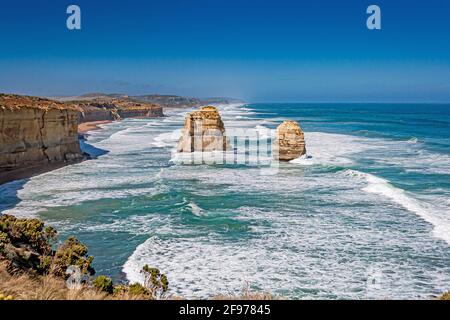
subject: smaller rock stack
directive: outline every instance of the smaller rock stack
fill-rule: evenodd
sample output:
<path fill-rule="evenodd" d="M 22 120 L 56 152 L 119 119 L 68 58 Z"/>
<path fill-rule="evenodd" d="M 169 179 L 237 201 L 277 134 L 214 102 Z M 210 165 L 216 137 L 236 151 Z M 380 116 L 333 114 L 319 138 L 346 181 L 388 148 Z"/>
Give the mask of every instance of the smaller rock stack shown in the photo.
<path fill-rule="evenodd" d="M 273 144 L 273 156 L 276 160 L 283 161 L 289 161 L 297 158 L 307 153 L 305 145 L 304 134 L 300 126 L 296 121 L 288 120 L 279 125 L 276 130 L 276 137 Z"/>
<path fill-rule="evenodd" d="M 210 106 L 200 108 L 202 109 L 189 113 L 186 117 L 182 136 L 179 141 L 177 149 L 178 152 L 211 151 L 224 151 L 229 150 L 229 143 L 225 134 L 225 128 L 217 108 Z"/>

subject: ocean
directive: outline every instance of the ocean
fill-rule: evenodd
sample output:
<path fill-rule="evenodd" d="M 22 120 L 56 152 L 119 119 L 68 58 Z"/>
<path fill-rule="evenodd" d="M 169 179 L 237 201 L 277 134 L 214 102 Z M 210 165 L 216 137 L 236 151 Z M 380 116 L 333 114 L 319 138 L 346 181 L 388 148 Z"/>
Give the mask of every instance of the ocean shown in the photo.
<path fill-rule="evenodd" d="M 102 126 L 102 130 L 92 131 L 82 148 L 97 155 L 96 159 L 69 166 L 25 180 L 16 181 L 0 186 L 0 212 L 41 218 L 58 229 L 61 240 L 72 234 L 87 244 L 98 274 L 105 274 L 117 281 L 143 281 L 139 270 L 145 263 L 158 268 L 168 276 L 171 294 L 188 298 L 204 298 L 219 294 L 237 294 L 245 287 L 294 299 L 428 299 L 450 289 L 450 105 L 428 104 L 290 104 L 269 103 L 219 106 L 228 136 L 240 128 L 259 133 L 257 138 L 269 142 L 277 125 L 287 119 L 298 120 L 305 133 L 307 156 L 273 168 L 269 157 L 253 157 L 242 145 L 235 145 L 230 156 L 248 159 L 242 163 L 206 164 L 182 164 L 174 150 L 188 109 L 167 109 L 165 119 L 127 119 Z"/>

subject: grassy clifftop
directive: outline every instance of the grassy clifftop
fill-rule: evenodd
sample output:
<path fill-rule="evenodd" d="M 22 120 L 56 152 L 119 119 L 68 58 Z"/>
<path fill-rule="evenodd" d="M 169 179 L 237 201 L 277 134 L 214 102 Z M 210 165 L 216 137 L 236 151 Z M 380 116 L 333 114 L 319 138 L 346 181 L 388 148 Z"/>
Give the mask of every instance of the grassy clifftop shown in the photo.
<path fill-rule="evenodd" d="M 41 109 L 45 110 L 50 109 L 56 109 L 61 110 L 70 109 L 75 110 L 75 108 L 58 101 L 36 97 L 29 96 L 25 96 L 10 94 L 0 94 L 0 108 L 12 110 L 19 110 L 24 107 L 31 108 Z"/>

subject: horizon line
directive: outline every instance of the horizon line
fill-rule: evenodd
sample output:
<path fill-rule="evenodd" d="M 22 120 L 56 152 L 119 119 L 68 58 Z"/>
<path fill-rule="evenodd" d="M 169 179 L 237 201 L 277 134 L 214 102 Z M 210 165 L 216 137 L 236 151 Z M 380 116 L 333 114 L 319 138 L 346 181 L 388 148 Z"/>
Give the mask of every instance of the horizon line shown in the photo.
<path fill-rule="evenodd" d="M 79 97 L 84 95 L 95 94 L 102 95 L 100 94 L 109 95 L 125 95 L 130 97 L 137 96 L 155 95 L 164 96 L 175 96 L 184 98 L 207 99 L 215 98 L 241 100 L 246 104 L 267 104 L 271 103 L 278 104 L 284 103 L 289 104 L 364 104 L 438 104 L 445 105 L 450 104 L 450 101 L 409 101 L 377 101 L 373 100 L 369 101 L 335 101 L 325 100 L 321 101 L 319 100 L 315 101 L 307 100 L 290 100 L 286 101 L 280 100 L 247 100 L 230 96 L 223 95 L 215 96 L 208 96 L 202 97 L 191 95 L 184 95 L 172 93 L 171 94 L 165 93 L 144 93 L 134 94 L 115 92 L 97 92 L 93 91 L 79 94 L 64 94 L 44 95 L 40 95 L 25 93 L 4 92 L 0 91 L 0 94 L 7 94 L 28 96 L 32 96 L 49 99 L 55 98 L 74 97 Z"/>

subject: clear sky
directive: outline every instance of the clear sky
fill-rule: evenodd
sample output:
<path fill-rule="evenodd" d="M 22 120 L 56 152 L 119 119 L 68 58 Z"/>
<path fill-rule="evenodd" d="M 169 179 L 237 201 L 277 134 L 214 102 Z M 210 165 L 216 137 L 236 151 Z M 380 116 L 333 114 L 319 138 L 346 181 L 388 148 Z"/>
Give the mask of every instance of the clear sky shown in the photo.
<path fill-rule="evenodd" d="M 132 0 L 125 1 L 87 0 L 16 0 L 0 2 L 0 91 L 36 95 L 72 95 L 90 92 L 115 92 L 133 94 L 146 94 L 155 93 L 197 96 L 229 96 L 254 101 L 301 101 L 370 102 L 385 101 L 450 102 L 450 0 L 312 0 L 308 1 L 268 0 Z M 66 27 L 66 9 L 71 3 L 81 6 L 82 31 L 69 31 Z M 382 30 L 369 31 L 366 27 L 366 10 L 369 4 L 378 4 L 382 11 Z"/>

